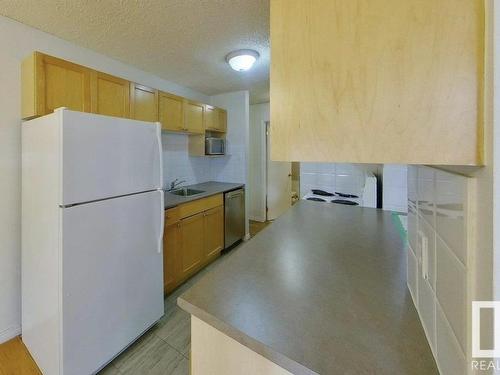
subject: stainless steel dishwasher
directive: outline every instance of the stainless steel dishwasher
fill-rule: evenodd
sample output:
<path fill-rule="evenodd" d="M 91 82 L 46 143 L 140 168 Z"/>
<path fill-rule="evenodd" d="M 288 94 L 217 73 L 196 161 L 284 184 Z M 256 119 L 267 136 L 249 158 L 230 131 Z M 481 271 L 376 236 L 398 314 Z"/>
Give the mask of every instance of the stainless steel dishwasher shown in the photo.
<path fill-rule="evenodd" d="M 225 244 L 224 248 L 226 249 L 230 247 L 240 240 L 244 238 L 245 234 L 245 189 L 238 189 L 224 193 L 225 215 Z"/>

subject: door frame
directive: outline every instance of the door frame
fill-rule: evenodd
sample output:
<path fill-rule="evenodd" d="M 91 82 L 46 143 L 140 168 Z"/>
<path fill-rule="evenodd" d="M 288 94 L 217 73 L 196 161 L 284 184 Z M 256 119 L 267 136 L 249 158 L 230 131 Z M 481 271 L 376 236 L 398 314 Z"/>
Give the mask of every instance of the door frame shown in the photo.
<path fill-rule="evenodd" d="M 264 215 L 266 223 L 269 220 L 268 215 L 269 208 L 268 205 L 268 185 L 269 177 L 268 173 L 269 171 L 270 149 L 270 142 L 269 135 L 270 121 L 263 121 L 264 131 L 264 140 L 265 138 L 264 145 L 265 153 L 264 162 L 264 179 L 265 183 L 264 186 Z"/>

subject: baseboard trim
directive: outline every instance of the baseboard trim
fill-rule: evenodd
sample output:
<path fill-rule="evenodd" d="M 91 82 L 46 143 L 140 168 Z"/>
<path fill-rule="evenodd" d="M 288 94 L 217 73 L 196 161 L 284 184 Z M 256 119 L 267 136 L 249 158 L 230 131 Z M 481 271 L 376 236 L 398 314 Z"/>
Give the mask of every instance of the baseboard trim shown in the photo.
<path fill-rule="evenodd" d="M 0 344 L 10 340 L 11 339 L 21 334 L 21 326 L 12 326 L 0 332 Z"/>
<path fill-rule="evenodd" d="M 266 222 L 265 217 L 257 216 L 259 217 L 254 216 L 250 216 L 249 219 L 249 220 L 253 221 L 262 222 Z"/>

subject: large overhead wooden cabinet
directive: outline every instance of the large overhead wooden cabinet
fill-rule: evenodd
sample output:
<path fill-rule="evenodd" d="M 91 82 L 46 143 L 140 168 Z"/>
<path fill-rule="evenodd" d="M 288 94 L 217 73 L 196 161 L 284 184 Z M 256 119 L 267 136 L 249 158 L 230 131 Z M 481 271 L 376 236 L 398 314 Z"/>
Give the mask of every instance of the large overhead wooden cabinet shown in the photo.
<path fill-rule="evenodd" d="M 161 121 L 163 131 L 189 133 L 194 143 L 201 146 L 195 156 L 204 156 L 205 131 L 217 132 L 219 137 L 223 137 L 226 131 L 227 115 L 225 110 L 139 84 L 39 52 L 34 52 L 23 61 L 21 66 L 22 86 L 22 118 L 26 119 L 45 115 L 53 112 L 55 108 L 66 107 L 73 110 L 153 122 Z"/>
<path fill-rule="evenodd" d="M 227 130 L 227 111 L 223 109 L 219 108 L 217 108 L 218 117 L 217 126 L 217 131 L 225 133 Z"/>
<path fill-rule="evenodd" d="M 130 114 L 130 82 L 126 80 L 103 73 L 102 72 L 92 71 L 91 76 L 91 111 L 94 113 L 111 116 L 128 118 Z"/>
<path fill-rule="evenodd" d="M 90 112 L 91 102 L 90 98 L 91 80 L 91 70 L 87 68 L 58 58 L 53 57 L 37 52 L 35 52 L 23 61 L 21 68 L 22 72 L 22 118 L 30 118 L 47 114 L 52 113 L 54 109 L 61 107 L 66 107 L 72 110 Z"/>
<path fill-rule="evenodd" d="M 175 131 L 184 131 L 184 98 L 171 94 L 160 91 L 159 94 L 159 120 L 162 125 L 162 130 Z"/>
<path fill-rule="evenodd" d="M 205 105 L 205 130 L 215 132 L 222 132 L 222 133 L 226 132 L 227 124 L 227 113 L 225 110 L 208 105 Z"/>
<path fill-rule="evenodd" d="M 203 104 L 190 100 L 186 100 L 184 104 L 185 111 L 184 116 L 184 130 L 188 132 L 193 133 L 204 134 L 204 117 L 205 107 Z"/>
<path fill-rule="evenodd" d="M 164 247 L 164 289 L 167 294 L 196 272 L 218 257 L 224 246 L 224 220 L 223 197 L 221 193 L 216 195 L 182 204 L 177 207 L 166 210 L 165 214 Z"/>
<path fill-rule="evenodd" d="M 145 86 L 134 83 L 131 83 L 130 87 L 131 93 L 131 98 L 130 102 L 131 108 L 131 118 L 138 120 L 147 121 L 153 122 L 158 121 L 158 90 Z"/>
<path fill-rule="evenodd" d="M 483 0 L 363 0 L 335 1 L 271 0 L 271 156 L 273 160 L 373 163 L 403 163 L 457 165 L 481 165 L 483 161 L 483 92 L 485 25 L 485 7 Z"/>

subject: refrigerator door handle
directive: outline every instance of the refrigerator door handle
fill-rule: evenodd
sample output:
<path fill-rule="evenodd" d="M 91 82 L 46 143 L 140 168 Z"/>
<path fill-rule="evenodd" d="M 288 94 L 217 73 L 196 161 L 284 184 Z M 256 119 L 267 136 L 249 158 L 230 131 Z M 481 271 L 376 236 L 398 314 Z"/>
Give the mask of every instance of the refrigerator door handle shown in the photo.
<path fill-rule="evenodd" d="M 161 130 L 161 124 L 162 123 L 158 122 L 156 123 L 157 127 L 157 139 L 158 149 L 159 165 L 160 169 L 159 178 L 159 186 L 160 190 L 163 186 L 163 170 L 162 151 Z"/>
<path fill-rule="evenodd" d="M 164 203 L 164 194 L 163 190 L 157 190 L 160 195 L 160 225 L 158 241 L 158 253 L 162 253 L 163 241 L 164 227 L 165 221 L 164 210 L 165 212 Z"/>

